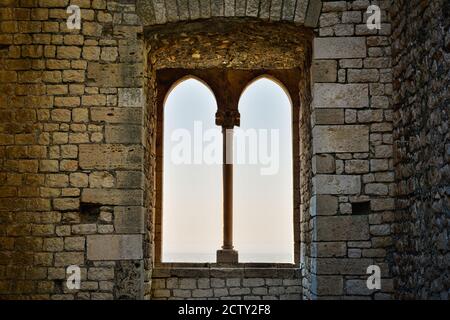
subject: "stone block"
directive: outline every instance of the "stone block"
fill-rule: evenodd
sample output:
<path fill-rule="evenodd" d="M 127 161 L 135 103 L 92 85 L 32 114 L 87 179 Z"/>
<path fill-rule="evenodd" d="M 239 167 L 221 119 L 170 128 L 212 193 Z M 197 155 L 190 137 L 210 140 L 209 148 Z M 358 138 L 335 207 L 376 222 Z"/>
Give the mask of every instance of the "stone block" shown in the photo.
<path fill-rule="evenodd" d="M 114 212 L 114 225 L 116 233 L 144 233 L 144 225 L 145 227 L 144 218 L 144 207 L 115 207 Z"/>
<path fill-rule="evenodd" d="M 314 38 L 314 59 L 331 59 L 354 58 L 363 58 L 367 56 L 366 47 L 366 37 L 327 37 L 325 38 Z"/>
<path fill-rule="evenodd" d="M 315 194 L 318 195 L 328 194 L 333 195 L 338 195 L 359 194 L 361 191 L 361 180 L 359 176 L 345 175 L 318 175 L 313 178 L 313 189 Z"/>
<path fill-rule="evenodd" d="M 347 280 L 345 283 L 345 293 L 349 295 L 371 295 L 373 292 L 373 290 L 368 290 L 366 280 L 353 279 L 351 280 Z"/>
<path fill-rule="evenodd" d="M 337 61 L 335 60 L 314 60 L 312 66 L 312 76 L 313 82 L 336 82 L 337 76 Z"/>
<path fill-rule="evenodd" d="M 143 255 L 143 247 L 142 235 L 92 235 L 87 237 L 87 256 L 88 260 L 135 260 L 142 259 Z"/>
<path fill-rule="evenodd" d="M 313 147 L 314 153 L 339 153 L 362 152 L 369 152 L 369 127 L 361 125 L 339 125 L 333 126 L 315 126 L 312 131 L 313 135 Z"/>
<path fill-rule="evenodd" d="M 85 247 L 85 238 L 83 237 L 66 237 L 64 240 L 64 249 L 67 251 L 84 251 Z"/>
<path fill-rule="evenodd" d="M 316 83 L 314 86 L 314 90 L 313 94 L 314 98 L 312 103 L 314 108 L 364 108 L 369 106 L 369 88 L 368 84 L 345 84 L 323 83 Z"/>
<path fill-rule="evenodd" d="M 343 295 L 343 276 L 313 276 L 311 283 L 311 291 L 316 295 L 327 295 L 325 296 L 332 295 Z"/>
<path fill-rule="evenodd" d="M 346 161 L 345 162 L 345 172 L 349 174 L 355 174 L 368 173 L 369 171 L 369 161 L 367 160 L 348 160 Z"/>
<path fill-rule="evenodd" d="M 361 83 L 374 82 L 378 82 L 379 78 L 379 73 L 377 69 L 349 69 L 347 72 L 347 79 L 349 83 Z"/>
<path fill-rule="evenodd" d="M 142 107 L 144 99 L 143 90 L 142 88 L 122 88 L 118 89 L 118 106 L 121 107 Z"/>
<path fill-rule="evenodd" d="M 80 204 L 80 200 L 79 199 L 71 198 L 59 198 L 53 200 L 53 205 L 54 209 L 59 210 L 75 210 L 79 209 Z"/>
<path fill-rule="evenodd" d="M 104 87 L 139 87 L 142 83 L 143 69 L 140 64 L 129 64 L 121 63 L 113 64 L 115 63 L 103 64 L 93 62 L 88 64 L 87 75 L 93 86 Z"/>
<path fill-rule="evenodd" d="M 125 169 L 141 169 L 143 162 L 143 151 L 141 146 L 131 146 L 103 144 L 98 145 L 91 144 L 87 145 L 79 145 L 79 164 L 82 169 L 98 169 L 102 170 Z"/>
<path fill-rule="evenodd" d="M 142 127 L 135 125 L 105 125 L 105 137 L 106 143 L 138 144 L 142 142 Z"/>
<path fill-rule="evenodd" d="M 127 206 L 132 205 L 143 205 L 143 190 L 110 189 L 83 189 L 81 197 L 82 202 L 87 203 L 93 203 L 107 205 L 123 205 Z"/>
<path fill-rule="evenodd" d="M 314 237 L 316 241 L 347 241 L 366 240 L 370 239 L 368 217 L 366 216 L 332 216 L 328 217 L 322 216 L 314 217 L 314 222 L 316 229 Z"/>
<path fill-rule="evenodd" d="M 55 256 L 55 267 L 62 266 L 76 265 L 80 266 L 84 264 L 84 253 L 82 252 L 62 252 L 60 253 L 56 253 Z"/>
<path fill-rule="evenodd" d="M 363 258 L 359 259 L 337 258 L 317 258 L 312 260 L 311 267 L 311 271 L 319 275 L 357 275 L 366 276 L 367 267 L 374 264 L 373 259 L 367 259 Z"/>
<path fill-rule="evenodd" d="M 137 171 L 118 171 L 116 174 L 117 179 L 117 183 L 116 184 L 117 188 L 130 188 L 135 189 L 140 188 L 144 188 L 144 180 L 145 178 L 143 172 Z"/>
<path fill-rule="evenodd" d="M 315 174 L 324 174 L 328 173 L 330 174 L 335 173 L 336 167 L 336 162 L 334 156 L 326 154 L 318 154 L 320 155 L 315 155 L 312 160 L 312 166 L 314 175 Z"/>
<path fill-rule="evenodd" d="M 117 123 L 123 123 L 138 124 L 142 122 L 142 109 L 114 108 L 106 108 L 102 107 L 100 108 L 94 107 L 96 108 L 90 108 L 91 116 L 92 121 L 96 122 Z"/>
<path fill-rule="evenodd" d="M 91 280 L 113 280 L 114 278 L 114 269 L 112 268 L 97 268 L 93 267 L 95 268 L 89 268 L 88 273 L 88 279 Z"/>
<path fill-rule="evenodd" d="M 325 125 L 340 124 L 344 124 L 345 122 L 344 113 L 344 109 L 314 109 L 312 119 L 313 125 Z"/>
<path fill-rule="evenodd" d="M 311 216 L 322 215 L 334 215 L 337 213 L 338 205 L 338 201 L 337 197 L 329 195 L 316 195 L 311 198 L 310 207 L 310 212 Z"/>
<path fill-rule="evenodd" d="M 105 171 L 101 171 L 99 172 L 92 172 L 89 176 L 89 184 L 90 188 L 112 188 L 115 184 L 115 180 L 114 176 L 110 173 Z"/>
<path fill-rule="evenodd" d="M 343 257 L 346 255 L 347 251 L 346 243 L 344 242 L 313 242 L 312 245 L 312 251 L 311 253 L 312 257 Z"/>

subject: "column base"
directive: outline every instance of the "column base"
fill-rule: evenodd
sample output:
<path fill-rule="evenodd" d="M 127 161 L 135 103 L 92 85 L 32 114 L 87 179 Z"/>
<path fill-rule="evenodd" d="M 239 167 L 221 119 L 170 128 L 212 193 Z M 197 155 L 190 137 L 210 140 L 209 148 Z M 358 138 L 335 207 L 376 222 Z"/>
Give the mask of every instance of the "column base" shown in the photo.
<path fill-rule="evenodd" d="M 220 249 L 222 250 L 217 250 L 217 258 L 216 262 L 219 264 L 238 264 L 238 253 L 236 250 L 230 249 Z"/>

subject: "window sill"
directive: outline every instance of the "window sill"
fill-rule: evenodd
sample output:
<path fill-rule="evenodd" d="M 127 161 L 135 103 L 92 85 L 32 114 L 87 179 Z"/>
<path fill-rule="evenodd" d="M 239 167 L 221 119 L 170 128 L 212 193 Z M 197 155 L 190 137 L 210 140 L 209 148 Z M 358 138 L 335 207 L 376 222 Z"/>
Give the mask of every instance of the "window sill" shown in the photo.
<path fill-rule="evenodd" d="M 233 265 L 228 264 L 206 263 L 157 263 L 153 269 L 153 278 L 167 278 L 172 277 L 195 278 L 203 277 L 204 278 L 261 278 L 267 277 L 274 278 L 300 278 L 301 272 L 300 266 L 294 264 L 264 263 L 241 263 Z"/>

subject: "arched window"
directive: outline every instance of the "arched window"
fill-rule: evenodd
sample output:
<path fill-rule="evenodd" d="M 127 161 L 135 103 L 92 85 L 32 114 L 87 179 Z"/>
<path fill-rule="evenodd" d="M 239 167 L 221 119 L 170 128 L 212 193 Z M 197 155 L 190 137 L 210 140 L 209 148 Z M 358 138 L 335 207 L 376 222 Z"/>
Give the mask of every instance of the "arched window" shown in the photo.
<path fill-rule="evenodd" d="M 241 126 L 235 130 L 235 140 L 234 209 L 235 246 L 239 253 L 239 261 L 244 262 L 271 262 L 294 263 L 293 190 L 292 136 L 291 101 L 283 88 L 274 81 L 267 78 L 260 78 L 249 85 L 242 95 L 239 104 Z"/>
<path fill-rule="evenodd" d="M 222 149 L 222 137 L 220 128 L 215 125 L 215 114 L 217 110 L 216 100 L 211 90 L 203 82 L 190 78 L 177 84 L 169 93 L 164 104 L 163 178 L 162 231 L 162 262 L 214 262 L 216 258 L 216 249 L 220 247 L 222 236 L 221 228 L 222 218 L 222 173 L 221 169 Z"/>

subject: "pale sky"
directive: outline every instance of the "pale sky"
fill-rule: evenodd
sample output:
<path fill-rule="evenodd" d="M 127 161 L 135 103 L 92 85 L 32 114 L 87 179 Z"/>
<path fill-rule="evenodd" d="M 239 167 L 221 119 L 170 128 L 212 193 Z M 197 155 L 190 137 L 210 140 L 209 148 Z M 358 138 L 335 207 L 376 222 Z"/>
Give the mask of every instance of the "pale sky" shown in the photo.
<path fill-rule="evenodd" d="M 204 159 L 222 159 L 221 140 L 221 128 L 215 125 L 216 101 L 211 91 L 202 83 L 193 79 L 189 79 L 177 85 L 168 96 L 165 104 L 164 133 L 163 219 L 163 262 L 215 262 L 216 252 L 222 244 L 222 165 L 212 164 Z M 251 150 L 257 150 L 254 154 L 260 162 L 256 164 L 234 164 L 234 245 L 239 254 L 239 262 L 266 262 L 293 263 L 293 204 L 291 106 L 290 100 L 282 88 L 273 81 L 263 78 L 254 82 L 244 91 L 239 104 L 239 110 L 241 114 L 241 127 L 235 130 L 236 137 L 252 128 L 257 143 L 246 145 L 246 157 Z M 238 143 L 235 138 L 235 162 L 237 162 Z M 193 160 L 180 165 L 180 160 L 186 157 Z M 207 132 L 206 136 L 201 134 Z"/>

